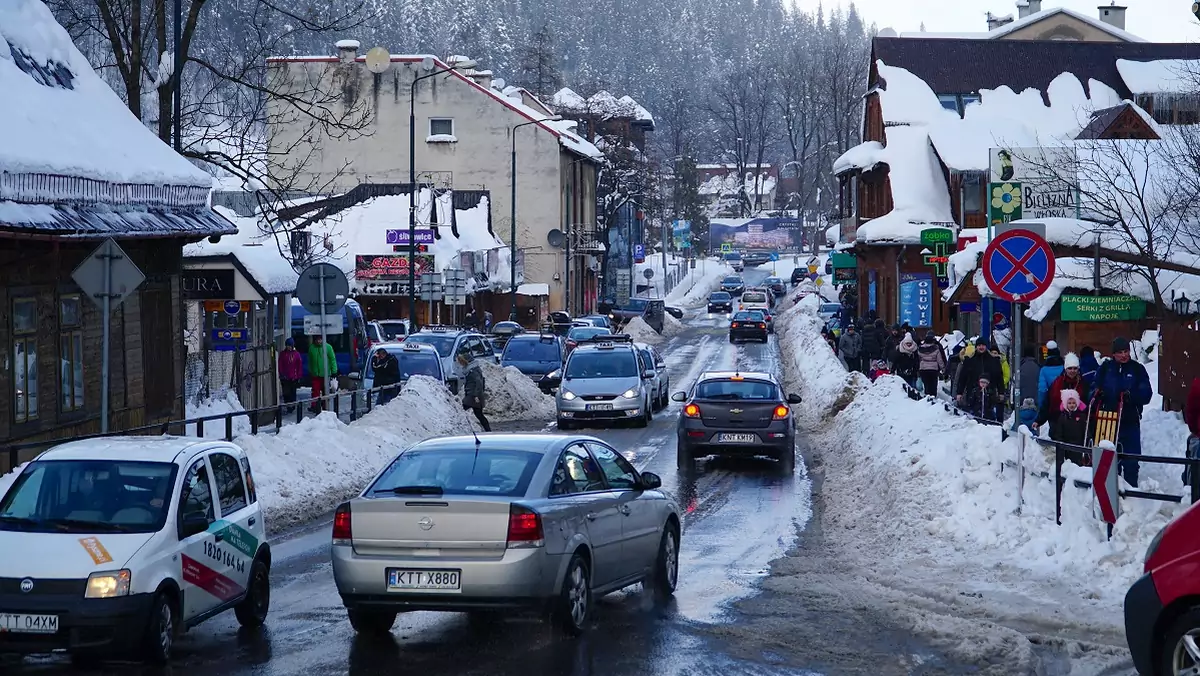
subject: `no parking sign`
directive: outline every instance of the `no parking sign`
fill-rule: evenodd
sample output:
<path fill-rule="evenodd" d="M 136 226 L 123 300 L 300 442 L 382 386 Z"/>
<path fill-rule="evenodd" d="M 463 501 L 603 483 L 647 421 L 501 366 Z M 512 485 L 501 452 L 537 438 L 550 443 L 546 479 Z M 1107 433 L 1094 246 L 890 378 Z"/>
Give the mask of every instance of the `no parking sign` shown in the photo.
<path fill-rule="evenodd" d="M 982 261 L 982 271 L 989 288 L 995 296 L 1010 302 L 1028 302 L 1041 296 L 1051 286 L 1055 271 L 1055 258 L 1048 242 L 1042 237 L 1032 231 L 1021 229 L 1011 229 L 997 235 L 990 243 L 984 253 Z"/>

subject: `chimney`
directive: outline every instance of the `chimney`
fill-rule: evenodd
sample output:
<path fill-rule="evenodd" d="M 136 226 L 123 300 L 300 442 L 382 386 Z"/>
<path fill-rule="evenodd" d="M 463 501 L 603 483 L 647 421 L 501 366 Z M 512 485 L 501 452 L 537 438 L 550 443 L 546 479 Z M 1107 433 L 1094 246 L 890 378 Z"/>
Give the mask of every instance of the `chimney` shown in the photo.
<path fill-rule="evenodd" d="M 1013 19 L 1012 15 L 998 16 L 994 15 L 990 12 L 987 12 L 986 16 L 989 32 L 1007 24 L 1012 23 Z"/>
<path fill-rule="evenodd" d="M 1039 13 L 1042 9 L 1042 0 L 1028 0 L 1027 2 L 1029 14 L 1034 14 Z"/>
<path fill-rule="evenodd" d="M 356 59 L 358 50 L 360 46 L 360 42 L 356 40 L 340 40 L 335 45 L 337 49 L 340 63 L 353 63 Z"/>
<path fill-rule="evenodd" d="M 1028 16 L 1035 14 L 1041 11 L 1041 0 L 1018 0 L 1017 4 L 1018 12 L 1018 18 L 1023 19 Z"/>
<path fill-rule="evenodd" d="M 1118 29 L 1125 30 L 1125 14 L 1128 7 L 1116 5 L 1115 0 L 1108 6 L 1102 6 L 1098 7 L 1100 20 Z"/>
<path fill-rule="evenodd" d="M 486 89 L 491 88 L 493 79 L 493 71 L 489 70 L 472 70 L 464 73 L 482 87 Z"/>

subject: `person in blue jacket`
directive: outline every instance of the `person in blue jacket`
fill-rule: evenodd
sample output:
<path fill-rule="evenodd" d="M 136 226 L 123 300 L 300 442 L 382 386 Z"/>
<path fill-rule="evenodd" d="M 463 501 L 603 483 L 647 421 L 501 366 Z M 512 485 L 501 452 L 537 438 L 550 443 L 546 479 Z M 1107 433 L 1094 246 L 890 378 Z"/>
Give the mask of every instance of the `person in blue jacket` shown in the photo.
<path fill-rule="evenodd" d="M 1057 343 L 1052 340 L 1046 343 L 1047 355 L 1044 363 L 1039 373 L 1037 397 L 1037 405 L 1039 409 L 1044 405 L 1047 394 L 1052 384 L 1064 370 L 1064 362 Z"/>
<path fill-rule="evenodd" d="M 1089 387 L 1094 387 L 1097 373 L 1099 367 L 1099 363 L 1095 355 L 1095 350 L 1089 346 L 1084 346 L 1079 350 L 1080 366 L 1080 372 L 1082 377 Z"/>
<path fill-rule="evenodd" d="M 1141 455 L 1140 421 L 1143 409 L 1151 400 L 1153 392 L 1148 373 L 1143 365 L 1131 359 L 1129 339 L 1118 337 L 1112 343 L 1112 358 L 1100 365 L 1096 375 L 1096 395 L 1101 410 L 1116 411 L 1123 400 L 1123 405 L 1117 441 L 1121 453 Z M 1121 471 L 1127 483 L 1134 487 L 1138 486 L 1139 461 L 1126 459 L 1121 462 Z"/>

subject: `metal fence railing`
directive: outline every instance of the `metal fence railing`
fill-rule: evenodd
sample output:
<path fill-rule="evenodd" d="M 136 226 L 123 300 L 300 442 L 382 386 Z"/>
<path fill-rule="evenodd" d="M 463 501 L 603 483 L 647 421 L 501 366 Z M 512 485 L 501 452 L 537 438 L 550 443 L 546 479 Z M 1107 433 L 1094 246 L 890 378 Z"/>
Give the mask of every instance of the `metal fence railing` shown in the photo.
<path fill-rule="evenodd" d="M 206 428 L 221 427 L 223 440 L 232 441 L 235 436 L 235 419 L 248 418 L 251 436 L 263 433 L 279 433 L 292 416 L 297 424 L 306 417 L 306 411 L 316 403 L 321 411 L 330 410 L 341 419 L 345 415 L 351 423 L 372 410 L 379 393 L 393 393 L 397 396 L 403 384 L 397 384 L 347 392 L 336 392 L 313 398 L 301 399 L 293 403 L 280 403 L 275 405 L 181 420 L 174 420 L 115 431 L 11 444 L 0 446 L 0 458 L 7 459 L 7 467 L 0 472 L 12 470 L 20 464 L 22 454 L 32 450 L 44 450 L 50 447 L 68 442 L 116 436 L 139 435 L 170 435 L 204 437 Z M 349 393 L 348 410 L 343 411 L 342 400 Z M 195 425 L 194 435 L 188 433 L 189 427 Z"/>

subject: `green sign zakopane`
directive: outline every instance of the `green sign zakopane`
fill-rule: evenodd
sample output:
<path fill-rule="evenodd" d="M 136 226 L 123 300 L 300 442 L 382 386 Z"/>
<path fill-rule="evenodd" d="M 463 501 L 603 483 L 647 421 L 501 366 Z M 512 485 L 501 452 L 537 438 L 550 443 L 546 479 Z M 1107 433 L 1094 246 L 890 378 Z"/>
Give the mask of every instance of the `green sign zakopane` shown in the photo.
<path fill-rule="evenodd" d="M 1060 300 L 1060 317 L 1063 322 L 1091 322 L 1132 321 L 1144 319 L 1146 315 L 1146 303 L 1143 299 L 1126 295 L 1102 296 L 1072 295 L 1063 294 Z"/>

